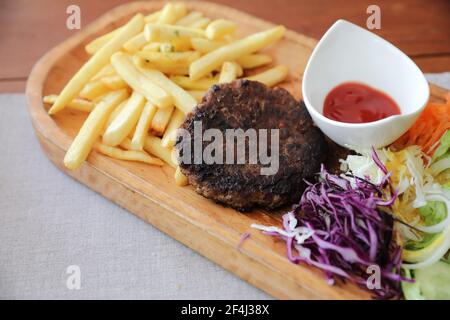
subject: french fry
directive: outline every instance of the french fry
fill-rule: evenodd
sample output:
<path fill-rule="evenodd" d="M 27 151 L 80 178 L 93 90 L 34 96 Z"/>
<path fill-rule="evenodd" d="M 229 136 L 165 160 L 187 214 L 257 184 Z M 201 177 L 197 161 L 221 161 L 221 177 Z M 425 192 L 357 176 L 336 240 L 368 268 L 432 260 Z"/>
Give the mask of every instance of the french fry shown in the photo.
<path fill-rule="evenodd" d="M 123 46 L 124 49 L 129 53 L 134 53 L 141 49 L 147 42 L 146 38 L 145 37 L 144 32 L 141 32 L 126 42 Z"/>
<path fill-rule="evenodd" d="M 183 37 L 179 37 L 172 39 L 170 42 L 171 47 L 172 45 L 172 52 L 175 51 L 179 52 L 180 51 L 188 51 L 192 49 L 190 38 L 186 36 L 181 36 Z M 164 52 L 164 50 L 161 50 L 161 52 Z"/>
<path fill-rule="evenodd" d="M 171 149 L 171 154 L 170 152 L 171 160 L 172 162 L 178 166 L 179 164 L 177 156 L 178 158 L 178 152 L 176 148 L 174 147 L 172 148 Z"/>
<path fill-rule="evenodd" d="M 215 40 L 215 41 L 207 39 L 201 38 L 192 38 L 190 39 L 193 49 L 201 53 L 208 53 L 228 44 L 229 43 L 223 40 Z"/>
<path fill-rule="evenodd" d="M 110 146 L 100 143 L 96 143 L 94 147 L 96 150 L 103 154 L 116 159 L 141 162 L 154 165 L 162 166 L 164 163 L 160 159 L 152 157 L 147 153 L 143 151 L 129 150 L 123 150 L 119 148 Z"/>
<path fill-rule="evenodd" d="M 71 110 L 72 109 L 85 112 L 92 112 L 96 106 L 95 103 L 82 99 L 76 98 L 69 102 L 68 106 Z"/>
<path fill-rule="evenodd" d="M 208 26 L 211 21 L 211 19 L 204 17 L 206 18 L 202 18 L 197 21 L 194 22 L 189 25 L 189 27 L 194 28 L 200 29 L 204 29 Z"/>
<path fill-rule="evenodd" d="M 90 81 L 92 82 L 100 79 L 107 76 L 111 76 L 115 74 L 115 71 L 111 64 L 108 64 L 100 70 Z"/>
<path fill-rule="evenodd" d="M 149 79 L 163 89 L 172 96 L 175 106 L 179 109 L 185 114 L 189 113 L 193 108 L 196 104 L 196 101 L 184 90 L 178 85 L 164 75 L 162 72 L 155 70 L 139 68 L 140 71 Z"/>
<path fill-rule="evenodd" d="M 188 67 L 167 66 L 163 66 L 159 65 L 159 66 L 144 61 L 143 59 L 142 62 L 137 62 L 136 65 L 142 66 L 143 69 L 151 69 L 160 71 L 165 74 L 169 75 L 180 76 L 184 76 L 188 75 L 189 72 Z"/>
<path fill-rule="evenodd" d="M 217 19 L 209 24 L 206 29 L 206 35 L 208 39 L 213 40 L 221 39 L 228 35 L 231 35 L 235 33 L 236 29 L 236 24 L 233 22 L 228 20 L 222 19 Z"/>
<path fill-rule="evenodd" d="M 157 111 L 157 107 L 152 104 L 148 102 L 143 109 L 141 114 L 131 141 L 131 150 L 143 150 L 143 148 L 145 141 L 152 119 Z"/>
<path fill-rule="evenodd" d="M 267 70 L 261 73 L 253 75 L 254 76 L 247 77 L 248 80 L 257 81 L 261 82 L 270 87 L 275 85 L 280 82 L 281 82 L 287 77 L 288 73 L 288 68 L 285 66 L 281 65 Z"/>
<path fill-rule="evenodd" d="M 243 75 L 243 71 L 241 66 L 238 64 L 234 62 L 224 62 L 220 73 L 219 83 L 227 83 L 231 82 L 235 80 L 239 77 Z"/>
<path fill-rule="evenodd" d="M 203 98 L 206 93 L 206 91 L 198 90 L 188 90 L 190 91 L 186 91 L 197 101 L 197 103 L 201 102 Z"/>
<path fill-rule="evenodd" d="M 174 23 L 181 18 L 186 15 L 187 11 L 187 8 L 184 3 L 169 3 L 164 6 L 164 7 L 161 12 L 157 21 L 158 23 L 163 24 L 172 24 Z"/>
<path fill-rule="evenodd" d="M 112 39 L 103 46 L 85 63 L 68 83 L 59 95 L 57 100 L 49 111 L 49 114 L 54 114 L 62 109 L 72 100 L 77 96 L 87 82 L 100 71 L 103 67 L 109 63 L 111 57 L 115 52 L 119 51 L 125 42 L 131 37 L 132 37 L 141 31 L 144 23 L 144 19 L 142 14 L 137 14 L 124 26 L 114 35 Z"/>
<path fill-rule="evenodd" d="M 108 86 L 101 81 L 95 81 L 93 82 L 88 82 L 79 93 L 80 97 L 90 100 L 94 100 L 99 97 L 107 93 L 110 89 Z"/>
<path fill-rule="evenodd" d="M 97 38 L 93 40 L 85 46 L 85 50 L 88 54 L 92 55 L 95 53 L 109 41 L 120 31 L 120 28 L 118 28 Z"/>
<path fill-rule="evenodd" d="M 95 103 L 94 103 L 90 101 L 78 98 L 76 98 L 69 102 L 67 106 L 68 108 L 80 111 L 87 112 L 91 112 L 95 107 Z M 59 95 L 47 95 L 49 96 L 44 96 L 43 101 L 45 103 L 49 104 L 53 104 L 56 100 L 58 96 Z"/>
<path fill-rule="evenodd" d="M 146 23 L 153 23 L 157 22 L 161 14 L 161 10 L 154 12 L 144 17 L 145 24 Z"/>
<path fill-rule="evenodd" d="M 176 185 L 179 186 L 185 186 L 189 184 L 188 178 L 182 173 L 179 166 L 177 166 L 175 172 L 174 176 Z"/>
<path fill-rule="evenodd" d="M 189 72 L 188 67 L 182 67 L 166 65 L 155 65 L 140 57 L 135 55 L 134 57 L 133 55 L 133 60 L 134 64 L 140 68 L 141 72 L 143 72 L 143 70 L 157 70 L 165 74 L 170 75 L 188 75 Z"/>
<path fill-rule="evenodd" d="M 150 63 L 157 66 L 170 67 L 189 67 L 190 64 L 197 59 L 200 58 L 200 53 L 196 51 L 176 52 L 163 52 L 141 51 L 136 53 L 137 56 L 144 59 Z"/>
<path fill-rule="evenodd" d="M 235 61 L 243 68 L 246 69 L 250 69 L 259 67 L 268 64 L 272 62 L 272 57 L 266 54 L 249 54 L 251 55 L 246 55 L 239 58 Z"/>
<path fill-rule="evenodd" d="M 191 12 L 176 22 L 176 25 L 187 26 L 197 21 L 203 17 L 203 13 L 197 11 L 193 11 Z"/>
<path fill-rule="evenodd" d="M 161 145 L 161 139 L 157 137 L 150 135 L 148 135 L 145 140 L 144 149 L 146 151 L 152 155 L 153 155 L 159 158 L 165 162 L 172 167 L 175 168 L 177 167 L 177 163 L 173 163 L 171 155 L 171 150 L 170 148 L 166 148 Z"/>
<path fill-rule="evenodd" d="M 172 114 L 175 109 L 175 107 L 173 106 L 168 108 L 163 109 L 159 108 L 156 112 L 151 122 L 151 126 L 150 127 L 152 131 L 158 135 L 162 135 L 164 133 L 169 122 Z"/>
<path fill-rule="evenodd" d="M 106 128 L 109 126 L 125 106 L 128 102 L 129 98 L 128 98 L 124 100 L 115 108 L 114 109 L 109 116 L 105 127 Z"/>
<path fill-rule="evenodd" d="M 116 71 L 128 84 L 131 88 L 141 94 L 148 100 L 160 108 L 166 108 L 173 105 L 173 98 L 162 89 L 151 82 L 135 67 L 128 55 L 119 52 L 112 55 L 111 62 Z"/>
<path fill-rule="evenodd" d="M 147 41 L 150 42 L 161 42 L 170 41 L 176 38 L 185 37 L 192 37 L 201 38 L 206 36 L 204 30 L 193 28 L 188 27 L 171 25 L 163 24 L 147 24 L 144 29 L 144 33 Z"/>
<path fill-rule="evenodd" d="M 109 116 L 113 109 L 122 101 L 127 98 L 128 94 L 127 91 L 122 89 L 123 90 L 116 91 L 109 93 L 102 99 L 88 116 L 68 150 L 64 158 L 64 163 L 67 168 L 73 170 L 79 167 L 86 158 L 91 150 L 93 145 L 100 135 Z"/>
<path fill-rule="evenodd" d="M 151 42 L 146 45 L 142 48 L 142 51 L 164 52 L 187 51 L 191 49 L 191 45 L 190 40 L 188 37 L 179 37 L 181 38 L 176 38 L 174 39 L 170 42 Z"/>
<path fill-rule="evenodd" d="M 85 47 L 85 51 L 89 54 L 93 54 L 99 50 L 102 46 L 112 39 L 114 35 L 118 33 L 122 27 L 118 27 L 120 28 L 115 29 L 110 32 L 103 35 L 93 40 L 88 44 Z M 161 13 L 161 11 L 157 11 L 155 12 L 150 14 L 144 17 L 144 22 L 147 23 L 156 23 Z"/>
<path fill-rule="evenodd" d="M 182 88 L 189 90 L 207 90 L 213 85 L 218 83 L 218 79 L 214 78 L 204 78 L 197 80 L 193 81 L 191 78 L 183 76 L 173 76 L 169 78 Z"/>
<path fill-rule="evenodd" d="M 142 51 L 146 51 L 159 52 L 161 47 L 162 43 L 156 42 L 152 42 L 150 43 L 149 43 L 142 48 Z"/>
<path fill-rule="evenodd" d="M 118 75 L 113 75 L 109 76 L 106 76 L 100 79 L 101 82 L 106 85 L 109 89 L 113 90 L 117 90 L 121 89 L 128 88 L 128 84 Z"/>
<path fill-rule="evenodd" d="M 241 56 L 255 52 L 268 45 L 272 44 L 278 40 L 284 35 L 285 29 L 282 25 L 268 30 L 254 34 L 243 39 L 233 42 L 208 53 L 195 61 L 190 66 L 189 72 L 191 80 L 197 80 L 216 69 L 225 61 L 234 61 Z"/>
<path fill-rule="evenodd" d="M 116 146 L 120 144 L 130 133 L 133 129 L 138 121 L 141 114 L 146 101 L 144 96 L 134 91 L 132 95 L 127 103 L 108 127 L 103 135 L 102 143 L 111 146 Z"/>
<path fill-rule="evenodd" d="M 174 52 L 175 50 L 175 48 L 171 42 L 163 42 L 162 44 L 161 42 L 160 48 L 160 52 Z"/>
<path fill-rule="evenodd" d="M 163 147 L 171 147 L 175 144 L 176 138 L 176 132 L 183 122 L 185 118 L 185 114 L 181 111 L 177 109 L 173 112 L 173 113 L 169 123 L 166 129 L 162 138 L 162 142 L 161 143 Z"/>

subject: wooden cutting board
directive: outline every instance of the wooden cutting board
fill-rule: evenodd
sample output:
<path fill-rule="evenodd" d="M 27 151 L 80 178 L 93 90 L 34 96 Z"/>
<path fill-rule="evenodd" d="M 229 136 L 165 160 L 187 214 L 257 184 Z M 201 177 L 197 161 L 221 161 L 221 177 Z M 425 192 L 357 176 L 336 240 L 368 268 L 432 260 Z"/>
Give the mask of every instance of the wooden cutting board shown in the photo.
<path fill-rule="evenodd" d="M 369 293 L 351 284 L 330 286 L 325 281 L 324 275 L 319 270 L 302 265 L 294 265 L 287 260 L 284 243 L 250 228 L 250 224 L 280 225 L 281 214 L 258 211 L 243 213 L 216 204 L 196 194 L 192 187 L 177 187 L 174 182 L 173 169 L 168 166 L 158 167 L 112 159 L 93 151 L 81 168 L 71 172 L 63 166 L 63 157 L 71 142 L 85 118 L 86 114 L 67 109 L 50 118 L 41 100 L 44 95 L 58 93 L 88 57 L 84 50 L 84 45 L 94 38 L 121 25 L 136 12 L 148 13 L 160 9 L 165 3 L 149 1 L 125 4 L 105 14 L 92 24 L 54 48 L 38 61 L 30 74 L 26 91 L 31 119 L 37 136 L 46 155 L 56 166 L 69 175 L 189 247 L 255 286 L 278 298 L 287 299 L 370 299 Z M 289 79 L 281 85 L 289 90 L 298 100 L 301 96 L 301 76 L 316 41 L 289 30 L 283 40 L 266 51 L 274 57 L 274 63 L 288 65 L 290 72 Z M 197 10 L 212 18 L 225 18 L 237 22 L 240 35 L 244 35 L 270 28 L 272 24 L 225 6 L 204 2 L 190 1 L 186 3 L 190 10 Z M 241 235 L 247 231 L 252 235 L 238 248 Z M 446 91 L 433 87 L 432 91 L 439 97 Z M 153 249 L 149 242 L 149 250 Z"/>

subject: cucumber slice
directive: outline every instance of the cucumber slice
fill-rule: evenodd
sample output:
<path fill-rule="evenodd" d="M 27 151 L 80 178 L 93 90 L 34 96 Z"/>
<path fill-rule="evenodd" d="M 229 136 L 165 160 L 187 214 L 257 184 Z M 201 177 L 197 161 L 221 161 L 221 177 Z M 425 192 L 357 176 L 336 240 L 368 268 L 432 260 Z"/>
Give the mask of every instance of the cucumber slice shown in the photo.
<path fill-rule="evenodd" d="M 446 263 L 442 261 L 439 261 L 434 264 L 428 267 L 421 269 L 415 270 L 415 278 L 420 286 L 421 291 L 422 295 L 428 299 L 433 300 L 450 300 L 450 264 Z"/>

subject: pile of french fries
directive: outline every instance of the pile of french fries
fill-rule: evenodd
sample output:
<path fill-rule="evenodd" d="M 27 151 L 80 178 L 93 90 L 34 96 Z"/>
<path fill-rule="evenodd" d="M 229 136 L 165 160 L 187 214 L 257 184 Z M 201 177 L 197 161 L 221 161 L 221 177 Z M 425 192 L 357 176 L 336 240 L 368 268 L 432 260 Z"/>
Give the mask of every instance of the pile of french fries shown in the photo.
<path fill-rule="evenodd" d="M 257 53 L 263 48 L 274 43 L 284 35 L 285 28 L 280 26 L 239 39 L 235 36 L 236 24 L 225 19 L 211 20 L 198 11 L 188 12 L 185 3 L 168 3 L 161 10 L 148 15 L 137 14 L 124 25 L 91 41 L 85 48 L 90 58 L 66 85 L 59 95 L 44 96 L 44 102 L 52 105 L 48 113 L 52 115 L 66 108 L 90 113 L 66 153 L 64 160 L 65 167 L 74 170 L 85 161 L 92 149 L 113 158 L 132 161 L 137 161 L 160 166 L 165 162 L 175 168 L 175 180 L 178 185 L 187 185 L 187 179 L 181 172 L 174 156 L 173 148 L 176 138 L 176 131 L 189 113 L 212 85 L 219 83 L 227 83 L 244 76 L 246 70 L 269 64 L 273 61 L 269 55 Z M 246 78 L 272 86 L 284 80 L 288 72 L 286 66 L 277 66 Z"/>

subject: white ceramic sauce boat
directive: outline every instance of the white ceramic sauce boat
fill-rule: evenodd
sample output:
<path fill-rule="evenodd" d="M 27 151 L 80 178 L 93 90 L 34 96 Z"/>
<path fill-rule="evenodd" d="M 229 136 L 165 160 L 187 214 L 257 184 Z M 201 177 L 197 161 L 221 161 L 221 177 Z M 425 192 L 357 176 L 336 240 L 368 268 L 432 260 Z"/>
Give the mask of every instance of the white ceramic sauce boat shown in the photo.
<path fill-rule="evenodd" d="M 409 129 L 420 114 L 429 99 L 429 86 L 423 74 L 413 61 L 397 48 L 382 38 L 362 28 L 344 20 L 338 20 L 325 34 L 315 48 L 309 60 L 304 73 L 302 86 L 303 98 L 309 112 L 317 126 L 330 138 L 341 146 L 359 149 L 366 149 L 372 147 L 383 147 L 393 142 Z M 323 104 L 328 93 L 335 87 L 345 82 L 360 82 L 368 85 L 389 95 L 399 106 L 402 114 L 367 123 L 346 123 L 332 120 L 323 116 Z"/>

